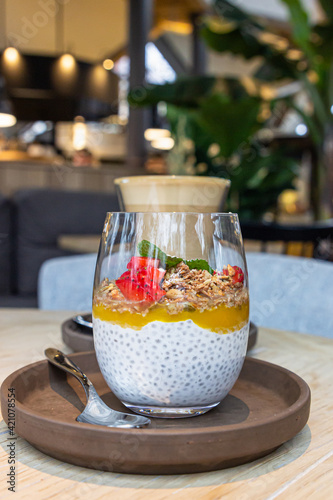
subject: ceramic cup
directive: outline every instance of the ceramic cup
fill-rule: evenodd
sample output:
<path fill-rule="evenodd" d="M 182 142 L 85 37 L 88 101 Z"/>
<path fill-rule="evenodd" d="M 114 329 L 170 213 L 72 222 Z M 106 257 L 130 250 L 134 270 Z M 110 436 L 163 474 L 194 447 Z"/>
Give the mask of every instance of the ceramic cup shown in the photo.
<path fill-rule="evenodd" d="M 133 176 L 114 179 L 120 204 L 123 210 L 130 212 L 196 212 L 207 213 L 218 212 L 223 207 L 230 185 L 230 180 L 220 178 L 199 176 L 149 175 L 145 176 Z"/>

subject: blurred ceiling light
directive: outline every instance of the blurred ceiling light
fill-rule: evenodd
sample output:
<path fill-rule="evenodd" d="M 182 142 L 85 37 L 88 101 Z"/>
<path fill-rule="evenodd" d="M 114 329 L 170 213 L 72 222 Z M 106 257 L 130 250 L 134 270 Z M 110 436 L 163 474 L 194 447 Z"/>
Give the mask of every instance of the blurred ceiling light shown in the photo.
<path fill-rule="evenodd" d="M 103 63 L 103 66 L 105 70 L 112 70 L 114 66 L 114 64 L 113 60 L 109 59 L 105 59 Z"/>
<path fill-rule="evenodd" d="M 148 141 L 152 141 L 157 140 L 162 138 L 166 138 L 170 137 L 171 134 L 169 130 L 165 129 L 157 128 L 150 128 L 145 130 L 144 135 L 145 139 Z"/>
<path fill-rule="evenodd" d="M 151 145 L 154 149 L 165 150 L 171 150 L 174 146 L 174 139 L 170 137 L 161 137 L 161 138 L 153 140 L 151 143 Z"/>
<path fill-rule="evenodd" d="M 295 129 L 296 134 L 299 136 L 303 136 L 307 134 L 308 130 L 307 126 L 304 124 L 298 124 Z"/>
<path fill-rule="evenodd" d="M 0 127 L 7 128 L 5 127 L 10 127 L 16 124 L 16 118 L 13 113 L 11 103 L 8 99 L 6 94 L 4 77 L 0 77 Z"/>
<path fill-rule="evenodd" d="M 13 115 L 8 113 L 4 113 L 0 112 L 0 127 L 3 128 L 10 127 L 16 124 L 16 117 Z M 1 110 L 1 105 L 0 108 Z"/>
<path fill-rule="evenodd" d="M 102 65 L 99 63 L 92 67 L 89 73 L 89 86 L 90 90 L 94 92 L 96 96 L 99 95 L 100 97 L 106 93 L 107 91 L 109 79 L 109 74 L 104 70 Z"/>
<path fill-rule="evenodd" d="M 20 55 L 17 49 L 13 47 L 7 47 L 3 53 L 3 57 L 5 62 L 10 63 L 15 63 L 19 61 L 20 57 Z"/>
<path fill-rule="evenodd" d="M 67 53 L 65 54 L 63 54 L 59 59 L 59 63 L 61 68 L 67 71 L 74 69 L 76 65 L 76 61 L 74 57 L 71 54 Z"/>

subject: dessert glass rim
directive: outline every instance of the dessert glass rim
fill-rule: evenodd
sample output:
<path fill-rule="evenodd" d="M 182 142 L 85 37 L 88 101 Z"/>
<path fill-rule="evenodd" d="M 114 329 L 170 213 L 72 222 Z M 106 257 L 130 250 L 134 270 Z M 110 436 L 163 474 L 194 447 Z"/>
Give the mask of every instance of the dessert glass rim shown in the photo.
<path fill-rule="evenodd" d="M 218 216 L 229 217 L 233 216 L 238 218 L 238 214 L 234 212 L 199 212 L 195 211 L 193 212 L 183 211 L 185 212 L 179 211 L 170 211 L 166 212 L 152 211 L 135 212 L 127 211 L 107 211 L 106 214 L 109 215 L 115 214 L 140 215 L 162 215 L 164 216 L 176 214 L 195 215 L 211 216 L 212 215 Z"/>
<path fill-rule="evenodd" d="M 231 183 L 230 179 L 222 178 L 218 177 L 204 176 L 172 175 L 136 175 L 132 176 L 127 176 L 119 177 L 114 179 L 114 184 L 118 185 L 121 184 L 125 184 L 130 182 L 140 184 L 146 180 L 153 181 L 156 183 L 165 183 L 165 181 L 172 181 L 172 183 L 176 183 L 179 181 L 187 180 L 188 183 L 199 184 L 203 181 L 208 182 L 227 185 L 230 185 Z"/>

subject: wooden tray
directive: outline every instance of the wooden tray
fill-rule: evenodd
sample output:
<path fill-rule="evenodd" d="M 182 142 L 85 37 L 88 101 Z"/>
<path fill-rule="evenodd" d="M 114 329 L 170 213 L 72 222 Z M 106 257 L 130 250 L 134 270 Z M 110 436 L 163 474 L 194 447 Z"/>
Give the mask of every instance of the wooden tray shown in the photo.
<path fill-rule="evenodd" d="M 202 416 L 182 419 L 152 419 L 152 425 L 145 429 L 115 429 L 75 422 L 75 418 L 83 409 L 85 398 L 83 389 L 77 380 L 44 361 L 29 365 L 11 374 L 4 382 L 1 389 L 2 413 L 6 422 L 8 418 L 8 388 L 14 387 L 16 396 L 16 432 L 39 450 L 62 461 L 85 467 L 109 471 L 145 474 L 166 474 L 204 472 L 234 466 L 257 459 L 271 452 L 298 433 L 305 425 L 309 416 L 310 400 L 310 389 L 300 377 L 281 367 L 263 361 L 247 358 L 240 376 L 231 392 L 219 406 Z M 90 377 L 105 402 L 117 410 L 126 410 L 107 386 L 99 370 L 94 352 L 74 354 L 70 356 Z"/>
<path fill-rule="evenodd" d="M 94 350 L 94 346 L 92 332 L 90 329 L 83 326 L 81 326 L 74 322 L 72 318 L 70 318 L 62 323 L 61 327 L 62 335 L 63 342 L 75 352 L 82 352 Z M 251 322 L 250 325 L 248 345 L 247 349 L 248 351 L 253 348 L 256 343 L 258 334 L 258 329 L 256 325 Z M 83 317 L 88 321 L 92 321 L 91 314 L 84 314 Z"/>

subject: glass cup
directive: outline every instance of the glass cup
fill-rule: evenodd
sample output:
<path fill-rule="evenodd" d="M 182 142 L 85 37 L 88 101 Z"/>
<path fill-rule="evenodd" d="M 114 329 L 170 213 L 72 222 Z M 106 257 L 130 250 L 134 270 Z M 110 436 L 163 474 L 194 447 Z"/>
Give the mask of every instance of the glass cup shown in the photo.
<path fill-rule="evenodd" d="M 203 414 L 218 405 L 229 392 L 239 376 L 247 350 L 249 320 L 249 299 L 247 270 L 239 222 L 237 214 L 211 213 L 107 213 L 96 267 L 93 298 L 93 325 L 95 349 L 99 366 L 109 387 L 125 406 L 137 413 L 160 417 L 183 417 Z"/>

